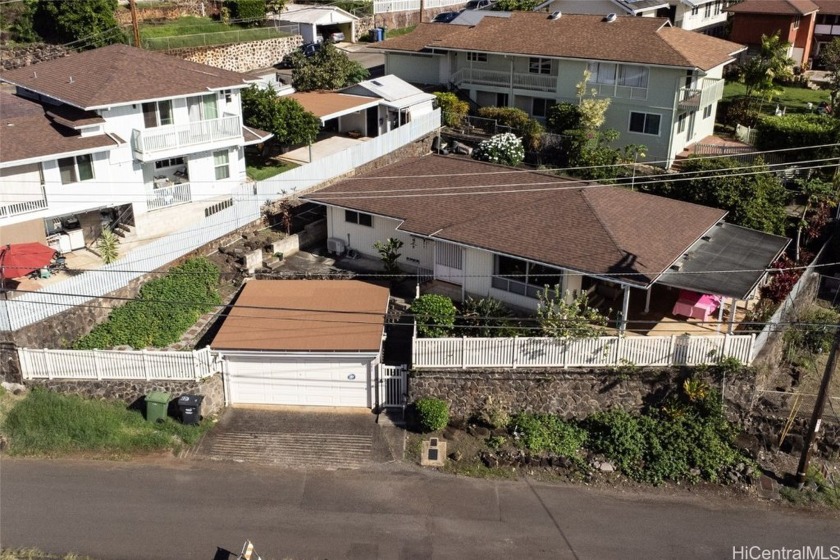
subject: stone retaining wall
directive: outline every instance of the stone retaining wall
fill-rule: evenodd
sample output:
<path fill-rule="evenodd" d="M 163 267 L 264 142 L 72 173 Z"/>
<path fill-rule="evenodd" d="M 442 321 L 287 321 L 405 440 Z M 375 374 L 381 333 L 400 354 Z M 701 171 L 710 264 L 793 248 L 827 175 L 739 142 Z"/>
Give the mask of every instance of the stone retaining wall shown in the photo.
<path fill-rule="evenodd" d="M 0 49 L 0 56 L 1 66 L 3 70 L 9 70 L 29 66 L 36 63 L 55 59 L 66 56 L 74 51 L 60 45 L 38 44 L 33 44 L 11 48 L 5 46 Z"/>
<path fill-rule="evenodd" d="M 137 6 L 137 13 L 138 21 L 142 22 L 151 21 L 163 21 L 177 19 L 184 16 L 194 16 L 203 17 L 211 15 L 219 11 L 213 7 L 213 2 L 209 1 L 205 3 L 199 0 L 181 0 L 176 3 L 167 2 L 166 5 L 158 6 Z M 131 13 L 126 5 L 126 9 L 120 9 L 115 12 L 115 19 L 121 25 L 126 26 L 131 25 L 132 21 Z"/>
<path fill-rule="evenodd" d="M 452 417 L 467 418 L 479 413 L 488 397 L 498 406 L 511 413 L 525 412 L 558 414 L 566 418 L 582 418 L 596 412 L 617 407 L 630 411 L 639 411 L 646 405 L 658 402 L 680 385 L 682 379 L 688 376 L 687 372 L 674 369 L 663 369 L 623 374 L 619 371 L 520 370 L 452 371 L 436 371 L 414 370 L 409 378 L 409 401 L 424 397 L 434 397 L 443 399 L 450 403 Z M 751 370 L 727 379 L 724 390 L 728 417 L 734 421 L 741 421 L 749 416 L 753 404 L 755 375 Z M 721 389 L 722 382 L 707 378 L 709 385 Z"/>
<path fill-rule="evenodd" d="M 169 50 L 168 54 L 199 63 L 236 72 L 246 72 L 259 69 L 269 68 L 280 62 L 286 54 L 294 52 L 303 42 L 302 36 L 298 35 L 287 37 L 212 47 L 200 47 Z"/>
<path fill-rule="evenodd" d="M 26 384 L 30 387 L 42 387 L 56 392 L 90 398 L 122 401 L 127 405 L 142 404 L 144 396 L 153 391 L 165 391 L 171 394 L 173 401 L 183 394 L 195 394 L 204 396 L 201 408 L 202 417 L 216 416 L 224 407 L 224 392 L 222 374 L 217 374 L 199 381 L 156 380 L 152 381 L 136 380 L 28 380 Z M 176 411 L 175 405 L 170 404 L 170 414 Z"/>

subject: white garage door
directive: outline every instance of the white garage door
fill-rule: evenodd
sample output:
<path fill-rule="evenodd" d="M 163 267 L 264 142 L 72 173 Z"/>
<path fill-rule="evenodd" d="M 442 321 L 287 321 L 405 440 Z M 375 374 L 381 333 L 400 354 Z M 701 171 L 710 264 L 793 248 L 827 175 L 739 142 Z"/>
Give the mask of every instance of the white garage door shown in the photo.
<path fill-rule="evenodd" d="M 263 404 L 370 407 L 370 381 L 368 371 L 369 362 L 336 359 L 332 360 L 318 359 L 318 361 L 292 358 L 227 356 L 228 383 L 231 404 Z"/>

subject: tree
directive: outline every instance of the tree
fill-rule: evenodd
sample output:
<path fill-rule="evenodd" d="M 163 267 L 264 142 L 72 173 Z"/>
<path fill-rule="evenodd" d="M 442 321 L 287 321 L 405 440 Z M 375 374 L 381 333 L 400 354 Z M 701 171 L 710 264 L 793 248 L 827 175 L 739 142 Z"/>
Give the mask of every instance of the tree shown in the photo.
<path fill-rule="evenodd" d="M 591 72 L 585 68 L 582 81 L 576 84 L 576 90 L 578 97 L 578 105 L 580 113 L 580 121 L 582 129 L 590 131 L 596 130 L 602 127 L 606 119 L 606 112 L 610 105 L 610 98 L 597 99 L 597 91 L 593 88 L 590 92 L 590 97 L 586 97 L 586 89 L 591 76 Z"/>
<path fill-rule="evenodd" d="M 35 31 L 44 39 L 65 43 L 78 42 L 83 47 L 95 48 L 110 44 L 127 42 L 127 35 L 120 27 L 114 15 L 118 7 L 118 0 L 38 0 L 33 13 L 33 23 Z"/>
<path fill-rule="evenodd" d="M 0 9 L 0 30 L 7 27 L 12 31 L 14 40 L 19 42 L 26 43 L 37 42 L 41 40 L 34 28 L 34 12 L 37 5 L 37 0 L 23 0 L 18 3 L 13 3 Z"/>
<path fill-rule="evenodd" d="M 790 44 L 781 40 L 778 32 L 771 36 L 762 35 L 760 52 L 744 65 L 742 79 L 746 87 L 746 95 L 749 99 L 768 98 L 776 94 L 778 90 L 775 85 L 775 80 L 791 74 L 791 68 L 794 61 L 787 56 Z"/>
<path fill-rule="evenodd" d="M 457 311 L 451 299 L 437 294 L 424 294 L 414 300 L 409 310 L 414 316 L 418 332 L 422 337 L 445 337 L 450 334 L 453 328 Z"/>
<path fill-rule="evenodd" d="M 492 4 L 491 9 L 495 11 L 533 11 L 538 3 L 536 0 L 499 0 Z"/>
<path fill-rule="evenodd" d="M 582 117 L 580 107 L 572 103 L 559 103 L 550 107 L 546 120 L 546 126 L 549 131 L 556 134 L 562 134 L 568 130 L 579 130 L 582 125 Z"/>
<path fill-rule="evenodd" d="M 530 150 L 535 150 L 539 148 L 543 131 L 543 127 L 536 119 L 532 118 L 524 111 L 520 109 L 512 107 L 500 107 L 491 106 L 480 108 L 478 112 L 480 117 L 496 120 L 500 124 L 511 128 L 513 133 L 522 138 L 522 143 Z"/>
<path fill-rule="evenodd" d="M 438 105 L 441 108 L 443 124 L 449 127 L 456 127 L 460 125 L 469 112 L 469 104 L 457 97 L 456 93 L 446 92 L 434 92 Z"/>
<path fill-rule="evenodd" d="M 682 172 L 673 183 L 667 181 L 642 184 L 637 180 L 636 184 L 642 190 L 671 198 L 722 209 L 729 212 L 728 221 L 741 226 L 780 235 L 784 234 L 786 221 L 785 205 L 789 197 L 788 193 L 777 177 L 769 171 L 760 159 L 752 163 L 745 173 L 738 173 L 736 169 L 745 165 L 731 158 L 689 158 L 682 163 Z"/>
<path fill-rule="evenodd" d="M 369 72 L 357 62 L 350 60 L 348 56 L 331 44 L 326 43 L 313 56 L 307 57 L 300 51 L 291 54 L 289 58 L 292 69 L 292 79 L 294 88 L 299 91 L 334 90 L 360 82 L 369 76 Z"/>
<path fill-rule="evenodd" d="M 374 243 L 374 247 L 380 255 L 386 274 L 393 276 L 399 275 L 402 272 L 397 261 L 401 256 L 400 250 L 404 244 L 401 240 L 394 238 L 388 238 L 385 242 L 377 241 Z"/>
<path fill-rule="evenodd" d="M 286 96 L 279 96 L 272 88 L 260 89 L 253 85 L 242 92 L 242 103 L 245 125 L 265 130 L 274 134 L 277 141 L 284 145 L 297 145 L 312 142 L 315 138 L 320 128 L 320 120 L 313 114 L 305 110 L 301 104 L 295 100 Z"/>
<path fill-rule="evenodd" d="M 558 338 L 592 338 L 604 336 L 606 332 L 607 317 L 594 308 L 588 306 L 588 297 L 586 293 L 582 293 L 570 301 L 567 294 L 562 293 L 558 285 L 552 288 L 548 287 L 538 293 L 539 301 L 537 312 L 537 316 L 542 332 L 547 336 Z"/>
<path fill-rule="evenodd" d="M 827 70 L 828 74 L 830 89 L 831 108 L 835 108 L 838 100 L 838 94 L 840 94 L 840 37 L 835 37 L 832 41 L 820 49 L 820 60 Z"/>

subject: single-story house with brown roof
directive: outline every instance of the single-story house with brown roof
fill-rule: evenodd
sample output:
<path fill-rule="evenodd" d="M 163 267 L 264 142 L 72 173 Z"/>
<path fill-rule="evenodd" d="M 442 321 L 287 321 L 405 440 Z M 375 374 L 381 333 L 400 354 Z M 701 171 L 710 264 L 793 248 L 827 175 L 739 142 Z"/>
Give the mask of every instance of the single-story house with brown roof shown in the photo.
<path fill-rule="evenodd" d="M 378 404 L 375 381 L 381 358 L 385 316 L 389 300 L 389 288 L 356 280 L 253 280 L 246 283 L 210 345 L 222 357 L 227 404 L 245 404 L 306 405 L 373 408 Z"/>
<path fill-rule="evenodd" d="M 788 239 L 724 223 L 725 211 L 617 187 L 567 179 L 549 173 L 506 167 L 453 156 L 429 155 L 402 161 L 358 177 L 347 179 L 303 197 L 327 206 L 329 245 L 376 258 L 374 243 L 393 237 L 403 241 L 399 263 L 419 276 L 449 283 L 459 300 L 469 296 L 494 298 L 519 309 L 536 310 L 539 293 L 549 284 L 569 293 L 582 292 L 608 294 L 620 312 L 619 330 L 624 330 L 631 291 L 645 298 L 648 306 L 653 286 L 667 286 L 678 289 L 718 295 L 733 302 L 753 297 L 768 268 L 788 243 Z"/>
<path fill-rule="evenodd" d="M 597 97 L 610 99 L 604 127 L 621 133 L 616 145 L 645 145 L 648 161 L 669 168 L 676 154 L 713 133 L 717 104 L 723 94 L 723 70 L 745 46 L 672 26 L 666 18 L 584 15 L 536 12 L 513 12 L 507 17 L 484 17 L 474 25 L 420 23 L 413 32 L 373 45 L 385 52 L 385 71 L 412 83 L 455 86 L 479 106 L 516 107 L 543 121 L 554 103 L 579 102 L 577 85 L 588 75 L 587 94 L 594 90 Z"/>

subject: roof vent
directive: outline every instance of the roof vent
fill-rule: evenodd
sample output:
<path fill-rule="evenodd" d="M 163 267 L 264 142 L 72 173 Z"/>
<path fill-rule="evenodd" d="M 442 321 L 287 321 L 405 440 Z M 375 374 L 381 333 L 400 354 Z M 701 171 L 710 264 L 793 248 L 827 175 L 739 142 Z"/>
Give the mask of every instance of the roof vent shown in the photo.
<path fill-rule="evenodd" d="M 74 83 L 73 77 L 71 76 L 69 78 L 69 82 L 67 82 L 71 84 Z"/>
<path fill-rule="evenodd" d="M 703 235 L 701 239 L 706 242 L 712 241 L 711 240 L 711 235 Z"/>
<path fill-rule="evenodd" d="M 37 72 L 35 71 L 33 71 L 33 76 L 31 76 L 35 79 L 37 79 Z"/>
<path fill-rule="evenodd" d="M 617 18 L 617 14 L 615 13 L 608 13 L 604 19 L 604 21 L 605 21 L 609 23 L 614 22 Z"/>
<path fill-rule="evenodd" d="M 561 11 L 554 11 L 549 15 L 548 19 L 553 20 L 560 19 L 560 18 L 562 15 Z"/>

